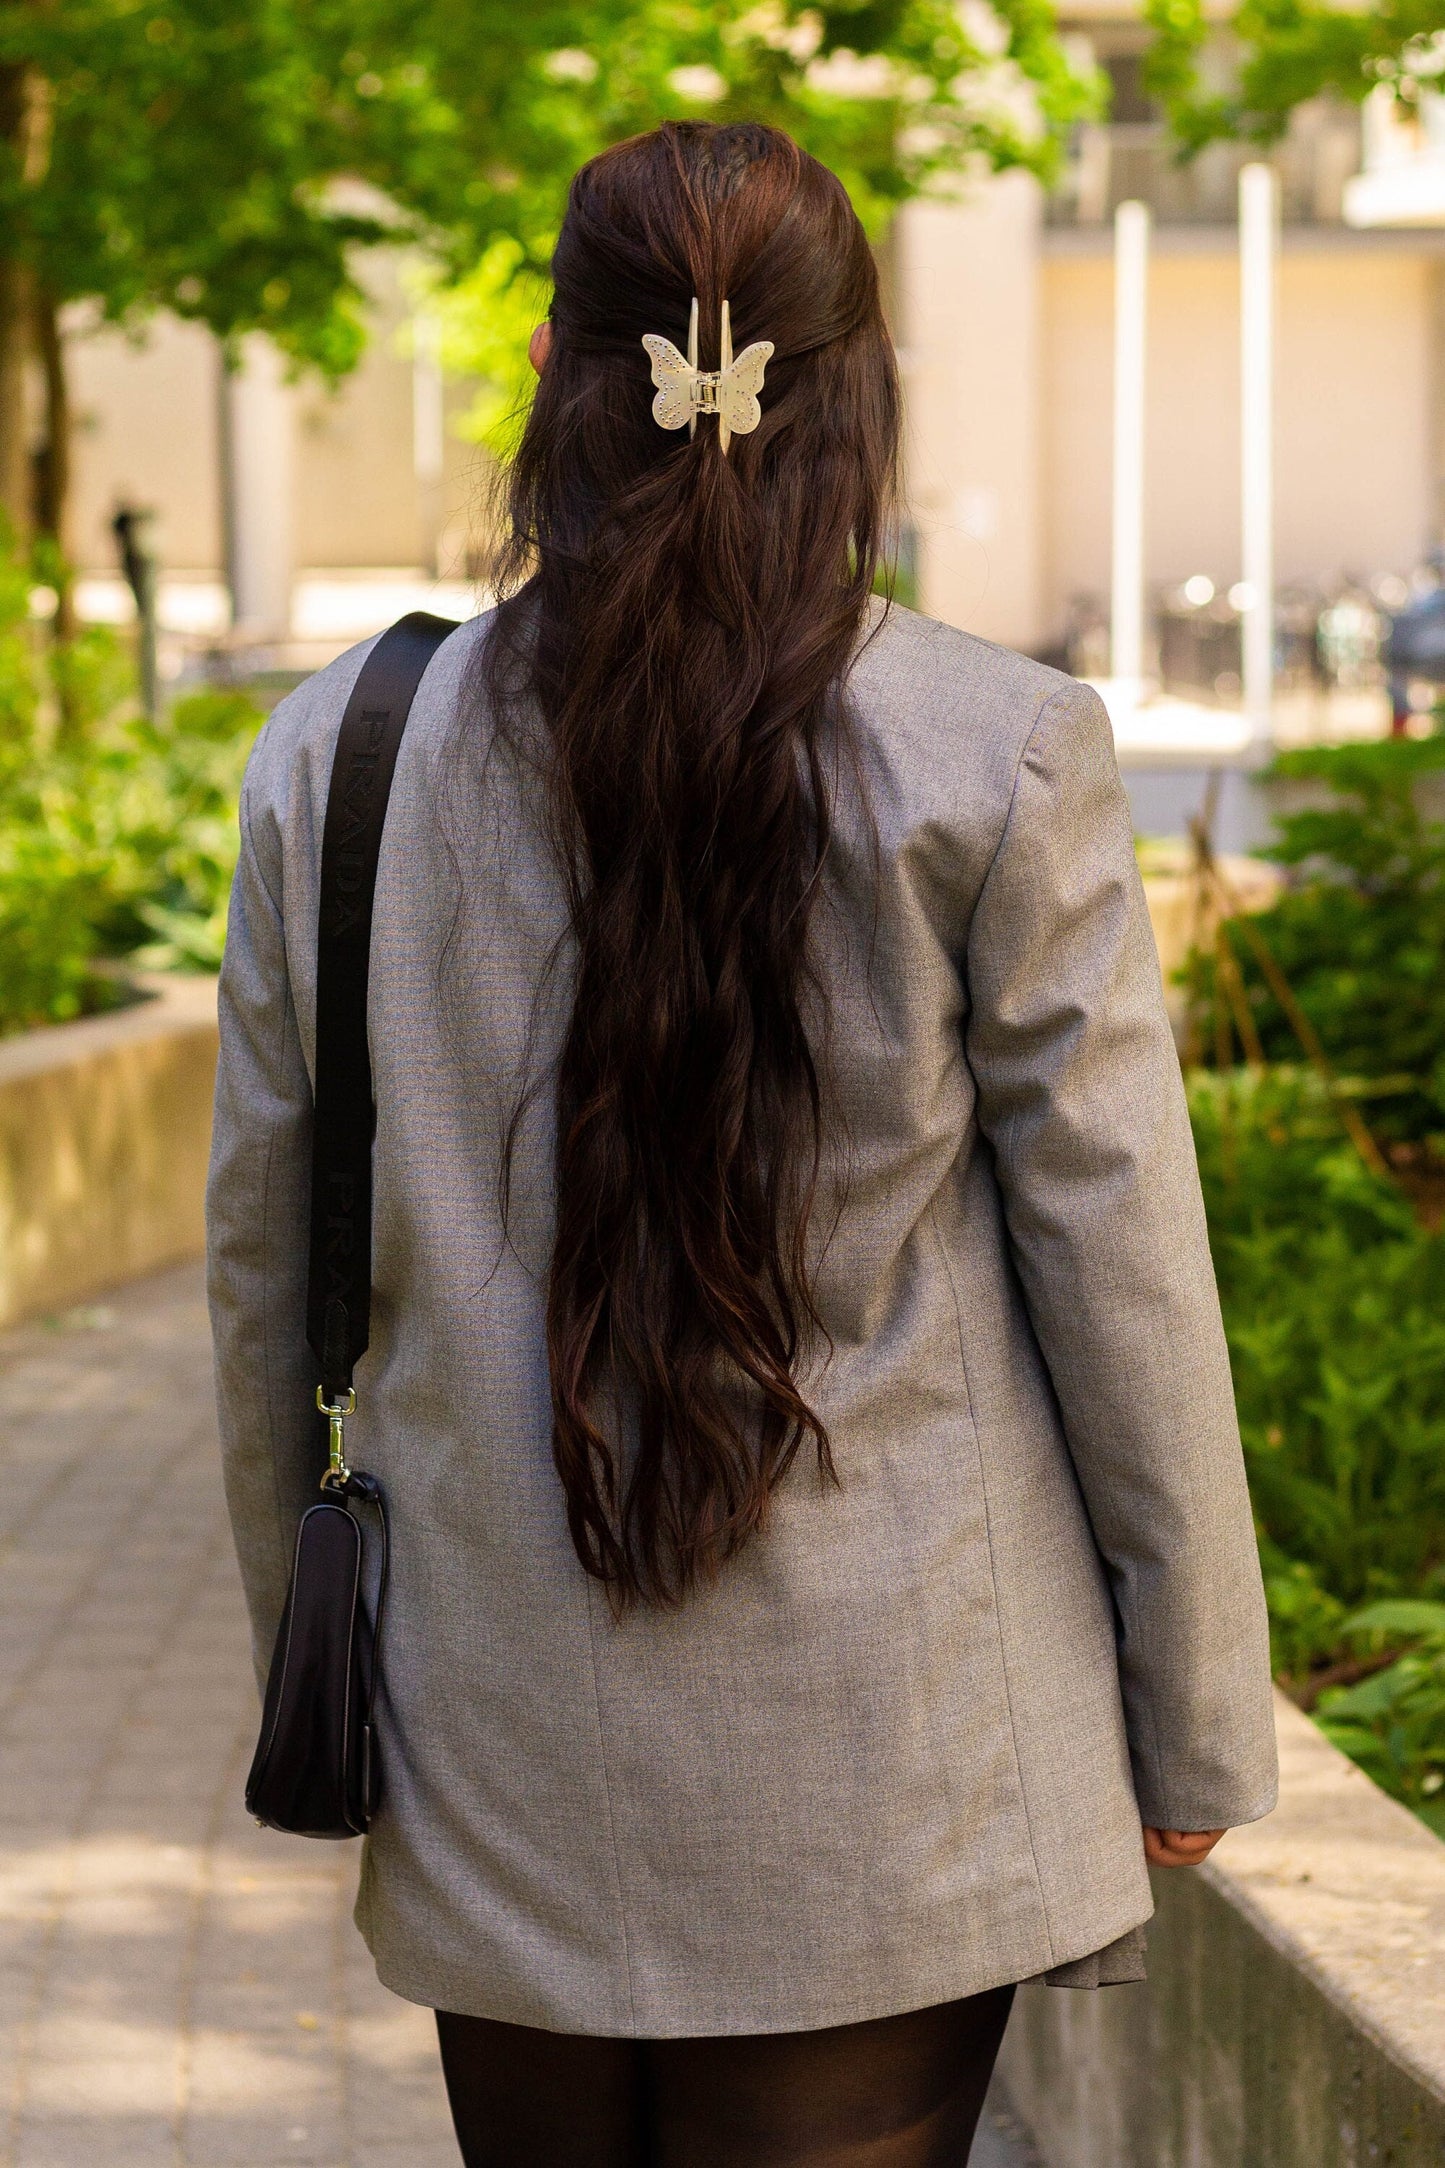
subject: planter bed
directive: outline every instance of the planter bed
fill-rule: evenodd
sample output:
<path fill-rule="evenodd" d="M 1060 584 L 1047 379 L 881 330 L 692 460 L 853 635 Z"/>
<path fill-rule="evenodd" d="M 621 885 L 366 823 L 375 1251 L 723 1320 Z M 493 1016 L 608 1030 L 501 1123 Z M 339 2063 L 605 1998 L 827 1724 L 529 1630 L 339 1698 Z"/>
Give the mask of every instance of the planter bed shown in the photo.
<path fill-rule="evenodd" d="M 1000 2066 L 1001 2081 L 1050 2168 L 1408 2168 L 1436 2168 L 1445 2158 L 1445 1846 L 1332 1746 L 1283 1696 L 1276 1696 L 1282 1797 L 1272 1817 L 1226 1836 L 1203 1869 L 1156 1872 L 1147 1984 L 1083 1993 L 1036 1987 L 1021 1990 Z"/>
<path fill-rule="evenodd" d="M 78 1304 L 105 1287 L 199 1251 L 203 1242 L 203 1198 L 217 1045 L 215 980 L 170 976 L 143 981 L 149 999 L 110 1014 L 0 1040 L 0 1324 Z"/>

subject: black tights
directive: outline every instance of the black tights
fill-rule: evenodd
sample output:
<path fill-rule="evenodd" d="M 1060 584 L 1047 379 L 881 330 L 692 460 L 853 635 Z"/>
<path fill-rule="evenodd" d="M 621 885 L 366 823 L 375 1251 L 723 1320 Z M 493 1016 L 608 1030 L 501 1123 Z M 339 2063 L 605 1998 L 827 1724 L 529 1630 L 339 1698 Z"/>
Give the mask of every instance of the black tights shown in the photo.
<path fill-rule="evenodd" d="M 810 2032 L 639 2041 L 555 2033 L 438 2011 L 442 2065 L 465 2168 L 961 2168 L 967 2157 L 1014 1993 L 1005 1986 L 970 1998 L 879 2020 Z"/>

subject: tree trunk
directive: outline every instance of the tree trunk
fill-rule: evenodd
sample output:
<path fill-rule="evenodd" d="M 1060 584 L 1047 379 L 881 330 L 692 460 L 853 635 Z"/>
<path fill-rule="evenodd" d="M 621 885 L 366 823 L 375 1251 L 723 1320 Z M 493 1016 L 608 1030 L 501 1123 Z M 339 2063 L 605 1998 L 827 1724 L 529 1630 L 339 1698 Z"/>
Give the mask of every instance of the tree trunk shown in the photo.
<path fill-rule="evenodd" d="M 52 544 L 54 555 L 53 578 L 58 598 L 53 628 L 57 639 L 69 639 L 75 631 L 74 598 L 68 527 L 71 474 L 71 421 L 64 345 L 59 318 L 59 305 L 51 293 L 41 293 L 37 298 L 35 325 L 46 394 L 46 443 L 38 479 L 36 519 L 39 532 Z"/>
<path fill-rule="evenodd" d="M 0 257 L 0 518 L 19 547 L 28 544 L 32 525 L 32 480 L 26 394 L 33 328 L 33 276 L 29 263 L 14 257 Z"/>
<path fill-rule="evenodd" d="M 34 483 L 31 467 L 26 393 L 28 365 L 35 349 L 36 279 L 21 220 L 22 231 L 8 235 L 8 246 L 0 258 L 0 514 L 23 546 L 32 532 Z M 52 112 L 51 87 L 44 77 L 26 61 L 0 64 L 0 138 L 13 154 L 24 189 L 38 188 L 49 165 Z"/>

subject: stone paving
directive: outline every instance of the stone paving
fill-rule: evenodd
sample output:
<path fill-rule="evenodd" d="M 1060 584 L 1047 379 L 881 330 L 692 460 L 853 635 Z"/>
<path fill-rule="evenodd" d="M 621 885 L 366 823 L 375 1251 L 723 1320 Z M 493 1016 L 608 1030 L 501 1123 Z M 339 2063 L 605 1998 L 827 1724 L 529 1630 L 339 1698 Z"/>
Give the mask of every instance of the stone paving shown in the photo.
<path fill-rule="evenodd" d="M 98 1304 L 0 1335 L 0 2165 L 20 2168 L 458 2168 L 429 2015 L 381 1989 L 350 1918 L 359 1847 L 286 1838 L 254 1827 L 239 1796 L 257 1719 L 241 1599 L 220 1494 L 200 1270 L 189 1265 L 135 1285 Z M 970 2168 L 1024 2168 L 1034 2157 L 997 2112 L 975 2146 Z"/>

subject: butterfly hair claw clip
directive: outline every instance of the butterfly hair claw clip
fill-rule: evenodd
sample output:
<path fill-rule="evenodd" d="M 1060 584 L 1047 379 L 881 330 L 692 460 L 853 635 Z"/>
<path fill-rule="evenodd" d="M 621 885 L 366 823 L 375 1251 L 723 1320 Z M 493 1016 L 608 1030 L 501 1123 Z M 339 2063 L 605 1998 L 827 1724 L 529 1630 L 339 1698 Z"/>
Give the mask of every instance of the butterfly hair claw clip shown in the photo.
<path fill-rule="evenodd" d="M 715 413 L 718 418 L 720 447 L 726 455 L 732 433 L 748 434 L 757 428 L 761 415 L 757 394 L 763 386 L 765 366 L 775 350 L 772 341 L 753 342 L 733 359 L 728 300 L 721 301 L 720 369 L 702 372 L 697 366 L 699 303 L 694 295 L 691 306 L 687 356 L 663 335 L 645 334 L 641 341 L 650 358 L 652 380 L 657 389 L 652 406 L 653 417 L 663 429 L 674 430 L 686 426 L 693 435 L 698 414 Z"/>

